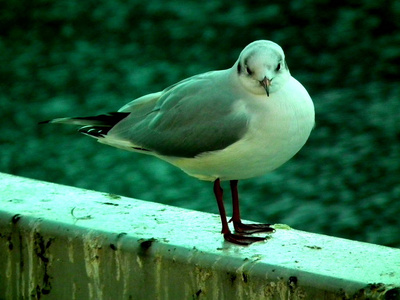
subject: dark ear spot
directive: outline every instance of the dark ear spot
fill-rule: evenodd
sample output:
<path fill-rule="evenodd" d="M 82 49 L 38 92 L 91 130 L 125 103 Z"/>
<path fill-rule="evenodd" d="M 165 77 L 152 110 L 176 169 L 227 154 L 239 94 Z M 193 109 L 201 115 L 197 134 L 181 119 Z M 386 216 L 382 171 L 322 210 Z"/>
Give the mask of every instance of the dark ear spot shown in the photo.
<path fill-rule="evenodd" d="M 242 73 L 241 72 L 242 66 L 241 68 L 241 64 L 242 63 L 238 62 L 237 69 L 238 74 Z"/>
<path fill-rule="evenodd" d="M 253 73 L 253 72 L 247 65 L 246 67 L 246 73 L 247 71 L 248 75 L 252 75 Z"/>

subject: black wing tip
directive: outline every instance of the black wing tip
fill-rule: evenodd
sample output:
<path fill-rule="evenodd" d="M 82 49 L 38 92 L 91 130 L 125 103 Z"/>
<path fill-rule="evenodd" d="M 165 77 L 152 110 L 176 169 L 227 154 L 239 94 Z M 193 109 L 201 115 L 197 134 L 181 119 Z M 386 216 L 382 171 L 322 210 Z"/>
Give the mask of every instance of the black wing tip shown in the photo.
<path fill-rule="evenodd" d="M 63 124 L 71 125 L 88 126 L 105 126 L 112 127 L 130 114 L 129 112 L 113 112 L 109 113 L 95 116 L 84 117 L 58 118 L 39 122 L 38 124 L 58 123 Z"/>
<path fill-rule="evenodd" d="M 79 129 L 78 130 L 79 132 L 92 137 L 97 138 L 104 138 L 105 136 L 111 128 L 112 127 L 93 126 L 86 126 Z"/>
<path fill-rule="evenodd" d="M 78 117 L 72 118 L 70 119 L 76 120 L 80 120 L 92 122 L 94 126 L 100 126 L 98 125 L 107 126 L 113 126 L 129 115 L 131 113 L 125 112 L 112 112 L 108 113 L 95 116 L 85 117 Z"/>

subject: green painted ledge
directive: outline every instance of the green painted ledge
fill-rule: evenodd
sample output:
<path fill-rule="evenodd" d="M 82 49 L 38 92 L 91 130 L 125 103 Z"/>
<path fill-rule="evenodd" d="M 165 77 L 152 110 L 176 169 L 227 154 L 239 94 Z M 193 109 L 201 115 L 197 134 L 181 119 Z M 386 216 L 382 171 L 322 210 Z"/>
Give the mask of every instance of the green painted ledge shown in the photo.
<path fill-rule="evenodd" d="M 276 230 L 267 241 L 246 247 L 226 243 L 219 232 L 220 228 L 219 216 L 165 205 L 23 178 L 0 173 L 0 299 L 220 299 L 400 299 L 400 250 L 391 248 L 294 230 L 285 225 L 276 225 Z"/>

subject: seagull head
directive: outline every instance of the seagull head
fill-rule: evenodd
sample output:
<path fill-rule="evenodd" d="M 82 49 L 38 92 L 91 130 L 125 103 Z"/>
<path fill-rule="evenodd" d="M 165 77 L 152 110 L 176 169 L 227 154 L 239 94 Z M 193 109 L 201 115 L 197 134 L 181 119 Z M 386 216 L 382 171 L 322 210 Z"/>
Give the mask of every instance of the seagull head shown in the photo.
<path fill-rule="evenodd" d="M 281 88 L 287 81 L 290 77 L 290 73 L 286 63 L 284 53 L 281 47 L 277 44 L 271 41 L 265 40 L 260 40 L 251 43 L 244 48 L 233 68 L 237 73 L 240 82 L 248 92 L 258 95 L 265 95 L 269 96 Z"/>

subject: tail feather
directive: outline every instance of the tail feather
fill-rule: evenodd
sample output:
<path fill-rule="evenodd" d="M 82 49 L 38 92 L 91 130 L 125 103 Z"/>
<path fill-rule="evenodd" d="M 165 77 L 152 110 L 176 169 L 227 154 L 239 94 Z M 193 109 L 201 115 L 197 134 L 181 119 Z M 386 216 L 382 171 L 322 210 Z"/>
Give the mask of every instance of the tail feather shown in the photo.
<path fill-rule="evenodd" d="M 79 131 L 84 134 L 96 138 L 101 138 L 105 136 L 111 128 L 123 119 L 129 115 L 129 113 L 123 112 L 113 112 L 111 113 L 95 116 L 85 117 L 63 118 L 59 118 L 40 122 L 39 124 L 51 123 L 56 124 L 63 124 L 85 126 L 79 129 Z"/>
<path fill-rule="evenodd" d="M 111 113 L 95 116 L 84 117 L 62 118 L 58 118 L 46 121 L 39 122 L 39 124 L 51 123 L 56 124 L 65 124 L 72 125 L 89 126 L 112 127 L 127 116 L 130 113 L 120 112 L 111 112 Z"/>

